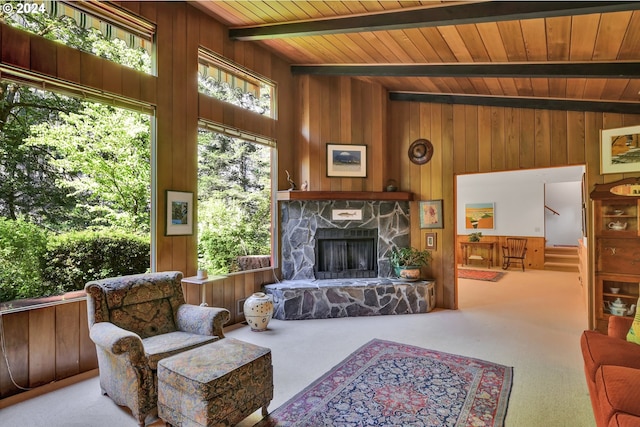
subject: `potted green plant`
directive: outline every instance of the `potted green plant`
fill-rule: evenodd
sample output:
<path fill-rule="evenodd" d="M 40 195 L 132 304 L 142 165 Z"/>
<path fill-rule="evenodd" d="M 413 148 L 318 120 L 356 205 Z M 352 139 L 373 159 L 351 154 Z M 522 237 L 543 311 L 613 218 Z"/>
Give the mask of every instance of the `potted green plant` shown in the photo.
<path fill-rule="evenodd" d="M 432 256 L 430 251 L 426 250 L 421 250 L 411 247 L 407 247 L 403 248 L 393 248 L 389 258 L 391 266 L 392 266 L 397 277 L 405 279 L 413 279 L 417 280 L 420 276 L 420 268 L 423 266 L 428 266 Z"/>
<path fill-rule="evenodd" d="M 202 280 L 204 280 L 208 278 L 208 276 L 206 266 L 204 259 L 204 254 L 200 251 L 199 250 L 198 256 L 197 279 Z"/>
<path fill-rule="evenodd" d="M 471 242 L 479 242 L 482 236 L 482 232 L 473 232 L 468 235 L 468 241 Z"/>

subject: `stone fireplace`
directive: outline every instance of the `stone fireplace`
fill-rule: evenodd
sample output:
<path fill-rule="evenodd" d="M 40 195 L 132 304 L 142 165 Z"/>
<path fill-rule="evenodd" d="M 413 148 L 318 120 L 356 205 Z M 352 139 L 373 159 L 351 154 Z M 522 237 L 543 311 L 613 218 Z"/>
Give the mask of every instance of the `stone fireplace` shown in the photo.
<path fill-rule="evenodd" d="M 282 242 L 282 272 L 284 280 L 345 278 L 391 277 L 391 272 L 388 257 L 391 248 L 409 246 L 410 240 L 409 201 L 355 201 L 333 200 L 297 200 L 281 202 L 282 220 L 281 224 Z M 333 210 L 345 210 L 362 212 L 357 219 L 336 219 Z"/>
<path fill-rule="evenodd" d="M 388 256 L 392 248 L 410 246 L 409 202 L 404 200 L 290 200 L 281 200 L 282 266 L 283 280 L 273 284 L 265 285 L 265 292 L 273 297 L 274 305 L 274 318 L 281 320 L 319 319 L 343 317 L 426 313 L 435 307 L 435 282 L 428 280 L 409 282 L 392 277 Z M 295 197 L 304 197 L 303 193 Z"/>

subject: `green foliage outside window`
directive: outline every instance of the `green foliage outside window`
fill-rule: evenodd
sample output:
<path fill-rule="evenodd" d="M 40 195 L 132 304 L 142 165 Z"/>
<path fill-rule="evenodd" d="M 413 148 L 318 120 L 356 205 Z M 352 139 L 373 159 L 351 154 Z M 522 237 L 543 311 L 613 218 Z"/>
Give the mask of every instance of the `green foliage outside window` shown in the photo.
<path fill-rule="evenodd" d="M 0 83 L 0 302 L 6 302 L 1 309 L 11 308 L 13 300 L 48 296 L 83 289 L 86 281 L 116 275 L 146 272 L 150 264 L 150 119 L 143 114 L 83 101 L 3 79 Z M 142 71 L 151 70 L 149 54 L 142 49 L 129 49 L 122 40 L 109 40 L 96 30 L 80 28 L 67 17 L 52 19 L 43 14 L 32 13 L 20 15 L 3 15 L 1 21 L 44 37 Z"/>
<path fill-rule="evenodd" d="M 39 298 L 83 289 L 86 281 L 119 275 L 141 273 L 148 271 L 150 246 L 149 238 L 111 230 L 99 232 L 74 232 L 56 235 L 21 218 L 15 221 L 0 217 L 0 301 L 9 301 L 26 298 Z"/>
<path fill-rule="evenodd" d="M 31 136 L 25 139 L 28 147 L 33 147 L 57 154 L 49 164 L 65 174 L 57 177 L 57 188 L 67 190 L 67 195 L 77 200 L 71 215 L 76 223 L 88 228 L 114 227 L 140 233 L 149 233 L 151 160 L 149 117 L 137 113 L 100 104 L 85 103 L 78 112 L 60 113 L 58 123 L 43 122 L 30 128 Z"/>
<path fill-rule="evenodd" d="M 198 208 L 199 256 L 201 267 L 215 274 L 226 274 L 238 270 L 237 261 L 238 256 L 255 255 L 269 255 L 271 251 L 271 181 L 270 148 L 254 143 L 203 130 L 199 132 Z"/>
<path fill-rule="evenodd" d="M 100 232 L 79 231 L 56 236 L 49 242 L 41 264 L 43 282 L 56 290 L 56 294 L 82 289 L 88 281 L 117 276 L 144 273 L 149 270 L 150 248 L 150 242 L 148 237 L 141 237 L 129 233 L 107 230 Z"/>
<path fill-rule="evenodd" d="M 253 214 L 239 202 L 230 202 L 212 199 L 199 204 L 199 222 L 200 226 L 199 247 L 200 257 L 202 265 L 215 274 L 224 274 L 238 270 L 237 257 L 251 255 L 270 255 L 270 216 L 268 198 Z"/>
<path fill-rule="evenodd" d="M 50 290 L 46 289 L 41 277 L 40 262 L 45 252 L 49 233 L 45 230 L 21 217 L 15 220 L 0 217 L 0 302 L 22 298 L 37 297 L 51 294 Z"/>
<path fill-rule="evenodd" d="M 234 88 L 225 82 L 221 82 L 211 77 L 204 77 L 199 75 L 199 91 L 207 95 L 223 101 L 231 103 L 244 109 L 252 111 L 264 116 L 271 116 L 271 106 L 272 96 L 271 94 L 272 88 L 262 85 L 260 91 L 260 96 L 258 97 L 251 93 L 244 92 L 239 88 Z"/>
<path fill-rule="evenodd" d="M 271 251 L 271 148 L 260 144 L 200 129 L 198 137 L 198 194 L 199 266 L 215 274 L 225 274 L 238 271 L 237 257 L 251 255 L 269 255 Z M 275 88 L 257 79 L 246 79 L 258 82 L 259 90 L 255 93 L 241 89 L 241 83 L 237 87 L 199 72 L 198 87 L 200 92 L 256 113 L 271 117 Z M 238 74 L 236 83 L 242 82 L 243 78 L 238 76 L 248 71 L 244 70 Z M 214 70 L 220 65 L 213 65 Z"/>

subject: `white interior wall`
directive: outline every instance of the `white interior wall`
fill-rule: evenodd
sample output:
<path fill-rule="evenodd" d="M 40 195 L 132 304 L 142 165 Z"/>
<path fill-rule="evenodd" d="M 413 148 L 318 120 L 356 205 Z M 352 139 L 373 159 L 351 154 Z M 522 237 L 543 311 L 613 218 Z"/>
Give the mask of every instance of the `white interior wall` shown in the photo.
<path fill-rule="evenodd" d="M 457 176 L 457 204 L 456 221 L 458 234 L 468 234 L 476 230 L 466 228 L 465 219 L 465 204 L 476 203 L 493 202 L 495 207 L 494 229 L 479 229 L 485 235 L 545 237 L 545 185 L 549 183 L 564 182 L 576 182 L 580 183 L 584 169 L 583 165 L 567 167 L 549 168 L 461 175 Z M 580 206 L 578 206 L 578 215 L 581 215 Z M 580 197 L 580 189 L 577 196 Z"/>
<path fill-rule="evenodd" d="M 582 186 L 580 181 L 574 182 L 549 183 L 546 185 L 545 198 L 545 204 L 558 213 L 557 215 L 547 209 L 545 213 L 545 222 L 547 242 L 546 246 L 565 245 L 575 246 L 582 235 L 582 203 L 581 190 Z"/>

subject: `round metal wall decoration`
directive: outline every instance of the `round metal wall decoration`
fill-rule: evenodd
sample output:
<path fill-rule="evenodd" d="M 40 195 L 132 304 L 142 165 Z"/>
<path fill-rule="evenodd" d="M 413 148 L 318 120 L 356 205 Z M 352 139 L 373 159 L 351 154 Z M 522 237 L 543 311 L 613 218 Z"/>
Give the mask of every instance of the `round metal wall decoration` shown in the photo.
<path fill-rule="evenodd" d="M 414 163 L 420 165 L 425 164 L 431 160 L 434 150 L 432 143 L 426 139 L 416 139 L 410 146 L 408 152 L 409 159 Z"/>

